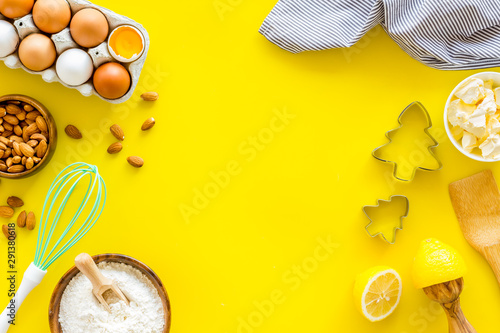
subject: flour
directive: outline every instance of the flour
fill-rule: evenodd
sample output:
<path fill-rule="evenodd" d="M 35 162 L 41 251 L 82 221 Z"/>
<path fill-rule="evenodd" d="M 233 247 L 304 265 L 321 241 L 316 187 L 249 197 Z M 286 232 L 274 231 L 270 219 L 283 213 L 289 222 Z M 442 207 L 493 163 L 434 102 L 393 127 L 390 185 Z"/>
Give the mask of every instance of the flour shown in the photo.
<path fill-rule="evenodd" d="M 69 283 L 65 289 L 61 299 L 59 317 L 63 333 L 159 333 L 163 332 L 165 321 L 162 302 L 155 287 L 147 277 L 134 267 L 122 263 L 106 262 L 101 262 L 98 266 L 103 275 L 114 280 L 130 302 L 130 307 L 120 300 L 112 293 L 106 292 L 104 296 L 111 308 L 111 313 L 106 310 L 98 301 L 92 293 L 92 284 L 82 273 L 78 273 Z"/>

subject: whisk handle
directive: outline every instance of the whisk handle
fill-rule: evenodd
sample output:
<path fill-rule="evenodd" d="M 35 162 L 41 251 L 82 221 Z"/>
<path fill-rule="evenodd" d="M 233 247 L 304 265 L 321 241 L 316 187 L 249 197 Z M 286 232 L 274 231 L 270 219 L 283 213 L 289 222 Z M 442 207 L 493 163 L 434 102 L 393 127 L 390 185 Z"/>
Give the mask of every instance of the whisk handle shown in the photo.
<path fill-rule="evenodd" d="M 13 322 L 15 325 L 15 319 L 16 313 L 19 308 L 26 297 L 42 280 L 46 273 L 46 271 L 44 271 L 35 266 L 32 262 L 27 269 L 24 274 L 19 288 L 16 293 L 0 316 L 0 333 L 6 333 L 10 327 Z"/>

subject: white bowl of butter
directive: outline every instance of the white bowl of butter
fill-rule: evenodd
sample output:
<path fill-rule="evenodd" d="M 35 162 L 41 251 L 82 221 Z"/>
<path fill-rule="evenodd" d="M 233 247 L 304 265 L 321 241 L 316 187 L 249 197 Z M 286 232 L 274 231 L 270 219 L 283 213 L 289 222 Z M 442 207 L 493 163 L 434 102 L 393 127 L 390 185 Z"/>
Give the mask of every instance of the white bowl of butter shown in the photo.
<path fill-rule="evenodd" d="M 500 161 L 500 73 L 494 72 L 482 72 L 473 75 L 465 79 L 457 85 L 448 98 L 444 112 L 444 122 L 446 131 L 451 141 L 457 149 L 465 155 L 477 161 L 490 162 Z"/>

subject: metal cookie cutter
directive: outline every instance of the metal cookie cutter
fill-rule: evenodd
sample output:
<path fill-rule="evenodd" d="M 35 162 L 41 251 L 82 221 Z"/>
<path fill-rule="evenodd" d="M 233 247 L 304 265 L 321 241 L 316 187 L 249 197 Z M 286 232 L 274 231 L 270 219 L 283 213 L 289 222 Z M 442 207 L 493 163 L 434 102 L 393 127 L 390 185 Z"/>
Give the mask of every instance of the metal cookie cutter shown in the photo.
<path fill-rule="evenodd" d="M 403 229 L 403 219 L 407 217 L 409 213 L 409 201 L 407 197 L 402 195 L 393 195 L 388 200 L 378 199 L 376 205 L 372 206 L 364 206 L 362 209 L 364 213 L 370 221 L 366 226 L 365 229 L 371 237 L 375 237 L 380 235 L 382 239 L 390 244 L 394 244 L 396 239 L 396 232 Z M 376 223 L 377 223 L 377 219 L 370 213 L 375 210 L 380 210 L 381 205 L 390 205 L 400 205 L 402 209 L 400 213 L 398 213 L 398 223 L 392 228 L 391 235 L 392 239 L 388 239 L 384 233 L 384 231 L 372 230 Z M 391 211 L 396 211 L 397 207 L 395 208 L 391 208 Z M 395 200 L 399 200 L 402 202 L 399 203 Z"/>
<path fill-rule="evenodd" d="M 411 181 L 415 176 L 417 169 L 428 171 L 436 171 L 442 169 L 442 164 L 435 154 L 433 150 L 439 144 L 428 131 L 432 126 L 432 122 L 428 112 L 420 102 L 416 101 L 407 106 L 398 117 L 399 126 L 385 133 L 385 136 L 388 138 L 389 142 L 373 150 L 372 156 L 378 160 L 393 164 L 393 177 L 402 181 Z M 417 137 L 411 143 L 415 148 L 409 152 L 406 148 L 404 154 L 398 153 L 398 158 L 383 158 L 384 151 L 388 150 L 389 145 L 394 145 L 397 140 L 398 133 L 402 127 L 408 127 L 417 126 L 420 122 L 426 122 L 422 125 L 424 134 L 428 135 L 420 141 Z M 412 119 L 412 112 L 417 112 L 418 119 Z M 422 159 L 420 163 L 416 160 L 419 158 Z M 419 127 L 418 131 L 422 130 Z M 434 162 L 435 166 L 432 165 Z"/>

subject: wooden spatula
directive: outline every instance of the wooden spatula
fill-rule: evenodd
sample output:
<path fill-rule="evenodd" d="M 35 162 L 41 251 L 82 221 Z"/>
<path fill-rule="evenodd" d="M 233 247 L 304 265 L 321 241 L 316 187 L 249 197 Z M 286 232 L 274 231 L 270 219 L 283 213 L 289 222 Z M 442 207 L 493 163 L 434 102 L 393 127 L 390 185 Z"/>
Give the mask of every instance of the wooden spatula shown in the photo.
<path fill-rule="evenodd" d="M 500 284 L 500 193 L 496 182 L 491 170 L 486 170 L 482 172 L 458 181 L 454 182 L 449 185 L 449 191 L 452 203 L 461 229 L 466 239 L 471 246 L 484 256 L 493 270 L 499 284 Z"/>

